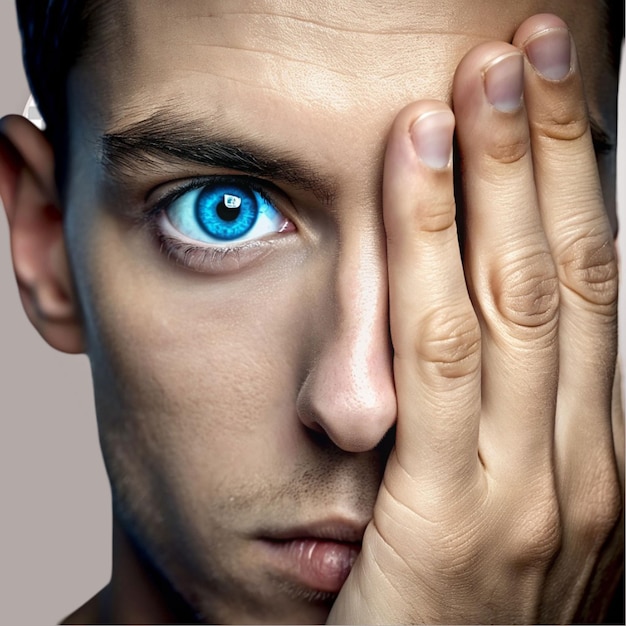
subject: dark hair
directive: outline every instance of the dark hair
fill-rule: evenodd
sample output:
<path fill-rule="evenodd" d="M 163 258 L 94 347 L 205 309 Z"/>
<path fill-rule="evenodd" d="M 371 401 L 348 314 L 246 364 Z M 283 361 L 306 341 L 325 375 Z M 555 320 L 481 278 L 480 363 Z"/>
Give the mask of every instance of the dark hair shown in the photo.
<path fill-rule="evenodd" d="M 67 88 L 66 84 L 69 72 L 80 56 L 86 39 L 83 15 L 86 3 L 90 0 L 16 0 L 16 5 L 19 27 L 21 32 L 23 61 L 30 89 L 46 126 L 46 134 L 54 147 L 56 155 L 56 179 L 60 190 L 64 185 L 66 172 L 68 143 L 67 136 L 68 123 L 67 112 Z"/>
<path fill-rule="evenodd" d="M 31 91 L 47 127 L 46 132 L 57 154 L 57 181 L 64 182 L 67 157 L 67 78 L 72 67 L 80 57 L 87 41 L 90 28 L 87 9 L 97 4 L 96 0 L 16 0 L 16 5 L 23 46 L 23 60 Z M 604 0 L 607 11 L 607 30 L 609 37 L 608 49 L 615 72 L 619 71 L 621 47 L 624 36 L 624 0 Z"/>

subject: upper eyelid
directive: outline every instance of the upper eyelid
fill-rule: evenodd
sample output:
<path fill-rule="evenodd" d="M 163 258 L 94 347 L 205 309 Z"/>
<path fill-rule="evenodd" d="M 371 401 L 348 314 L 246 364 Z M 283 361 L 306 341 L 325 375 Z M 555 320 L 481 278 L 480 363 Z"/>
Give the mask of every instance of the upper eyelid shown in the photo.
<path fill-rule="evenodd" d="M 147 213 L 143 213 L 148 221 L 155 214 L 167 210 L 171 204 L 187 193 L 195 189 L 199 189 L 212 184 L 223 182 L 239 184 L 247 186 L 258 193 L 268 202 L 274 206 L 277 202 L 273 195 L 281 195 L 281 206 L 276 208 L 280 213 L 289 212 L 282 205 L 288 199 L 285 193 L 270 182 L 243 174 L 219 174 L 180 179 L 171 191 L 162 191 L 163 195 L 150 202 L 150 197 L 160 189 L 167 185 L 167 183 L 160 185 L 155 189 L 151 190 L 146 196 Z"/>

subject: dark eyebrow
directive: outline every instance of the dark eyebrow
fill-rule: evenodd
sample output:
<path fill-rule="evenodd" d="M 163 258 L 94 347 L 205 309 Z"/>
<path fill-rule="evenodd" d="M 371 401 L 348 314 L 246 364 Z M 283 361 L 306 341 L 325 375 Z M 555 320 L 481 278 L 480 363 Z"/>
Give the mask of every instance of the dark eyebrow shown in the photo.
<path fill-rule="evenodd" d="M 175 113 L 167 110 L 160 111 L 141 121 L 128 126 L 119 131 L 103 135 L 101 139 L 101 160 L 104 167 L 114 179 L 134 178 L 142 167 L 151 171 L 161 163 L 169 163 L 173 159 L 181 163 L 193 163 L 207 167 L 231 169 L 241 173 L 277 182 L 284 182 L 313 193 L 319 201 L 328 206 L 334 204 L 337 193 L 336 187 L 311 166 L 298 157 L 275 152 L 264 146 L 252 142 L 234 141 L 212 136 L 205 121 L 185 120 Z M 616 146 L 597 120 L 590 118 L 590 129 L 596 154 L 611 152 Z"/>
<path fill-rule="evenodd" d="M 243 174 L 263 178 L 273 182 L 282 182 L 310 192 L 324 205 L 332 205 L 336 197 L 336 187 L 300 157 L 282 152 L 248 139 L 240 141 L 227 138 L 223 135 L 216 135 L 205 121 L 186 120 L 175 114 L 167 111 L 156 113 L 144 120 L 125 127 L 121 131 L 104 134 L 101 139 L 101 163 L 113 178 L 122 179 L 136 176 L 139 171 L 154 169 L 160 163 L 171 163 L 173 159 L 180 164 L 191 163 L 207 167 L 232 169 Z"/>

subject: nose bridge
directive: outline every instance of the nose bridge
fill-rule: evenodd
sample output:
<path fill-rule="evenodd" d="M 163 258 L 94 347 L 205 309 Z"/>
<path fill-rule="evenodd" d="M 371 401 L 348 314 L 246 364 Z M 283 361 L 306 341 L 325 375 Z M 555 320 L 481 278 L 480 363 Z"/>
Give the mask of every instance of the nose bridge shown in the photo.
<path fill-rule="evenodd" d="M 395 420 L 396 407 L 389 334 L 387 272 L 382 228 L 373 226 L 366 228 L 361 224 L 345 227 L 335 268 L 334 297 L 335 320 L 331 328 L 325 329 L 323 342 L 315 363 L 309 372 L 298 398 L 298 410 L 301 420 L 310 428 L 324 431 L 340 448 L 354 452 L 369 450 L 379 442 Z"/>
<path fill-rule="evenodd" d="M 389 350 L 380 350 L 388 340 L 388 291 L 386 265 L 381 243 L 367 240 L 374 237 L 354 237 L 353 241 L 345 242 L 343 258 L 340 258 L 336 290 L 338 314 L 337 335 L 328 345 L 329 353 L 340 352 L 345 365 L 349 364 L 353 373 L 357 378 L 355 382 L 361 385 L 368 379 L 366 375 L 371 368 L 376 366 L 378 361 L 386 360 Z"/>

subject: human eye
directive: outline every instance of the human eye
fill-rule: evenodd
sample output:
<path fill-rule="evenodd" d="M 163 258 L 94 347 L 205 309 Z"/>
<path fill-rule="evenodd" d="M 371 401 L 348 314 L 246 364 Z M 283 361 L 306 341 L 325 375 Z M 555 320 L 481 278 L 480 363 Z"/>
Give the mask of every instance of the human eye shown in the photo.
<path fill-rule="evenodd" d="M 279 211 L 275 203 L 259 181 L 242 176 L 215 177 L 183 185 L 158 202 L 157 231 L 163 250 L 181 264 L 198 271 L 215 272 L 239 268 L 243 264 L 268 249 L 263 247 L 276 235 L 295 231 L 295 225 Z"/>

